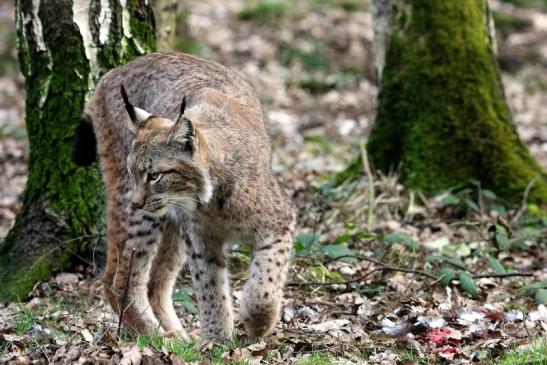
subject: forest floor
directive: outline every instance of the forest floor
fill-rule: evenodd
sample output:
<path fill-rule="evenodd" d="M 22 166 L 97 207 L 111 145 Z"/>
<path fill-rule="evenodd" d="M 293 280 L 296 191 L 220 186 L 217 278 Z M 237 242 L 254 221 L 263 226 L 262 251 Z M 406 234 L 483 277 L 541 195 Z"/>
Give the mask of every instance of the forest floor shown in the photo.
<path fill-rule="evenodd" d="M 280 322 L 272 334 L 261 341 L 248 341 L 239 325 L 234 339 L 230 344 L 201 346 L 196 339 L 190 343 L 153 336 L 118 335 L 117 320 L 102 297 L 100 262 L 83 257 L 71 272 L 58 273 L 51 281 L 37 284 L 29 297 L 14 303 L 0 304 L 0 364 L 320 364 L 547 364 L 547 212 L 528 202 L 523 191 L 523 204 L 515 207 L 474 183 L 428 196 L 402 187 L 396 173 L 363 172 L 355 179 L 334 179 L 358 154 L 367 155 L 361 146 L 373 122 L 377 92 L 374 79 L 372 51 L 372 18 L 365 0 L 260 1 L 187 1 L 189 12 L 178 17 L 187 24 L 186 41 L 179 40 L 174 48 L 215 60 L 241 72 L 257 89 L 270 123 L 274 150 L 273 166 L 298 208 L 298 233 Z M 547 3 L 543 0 L 506 0 L 493 2 L 497 23 L 499 55 L 505 90 L 519 134 L 542 165 L 547 168 Z M 0 239 L 6 235 L 20 207 L 25 182 L 28 147 L 25 137 L 23 80 L 17 72 L 11 1 L 0 1 Z M 186 272 L 180 278 L 174 298 L 181 319 L 192 336 L 199 337 L 194 295 Z M 231 266 L 234 303 L 237 309 L 251 249 L 245 245 L 231 247 Z"/>

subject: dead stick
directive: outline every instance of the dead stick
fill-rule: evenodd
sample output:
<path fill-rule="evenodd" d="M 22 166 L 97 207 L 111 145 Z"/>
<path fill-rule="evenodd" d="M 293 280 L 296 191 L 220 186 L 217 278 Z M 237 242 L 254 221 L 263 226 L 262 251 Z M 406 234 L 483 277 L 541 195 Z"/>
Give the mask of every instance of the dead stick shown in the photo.
<path fill-rule="evenodd" d="M 352 258 L 364 261 L 367 261 L 375 263 L 390 271 L 396 271 L 419 274 L 437 280 L 438 278 L 433 275 L 423 271 L 401 268 L 394 267 L 386 264 L 379 260 L 373 258 L 357 255 L 343 255 L 323 261 L 323 265 L 346 258 Z M 494 278 L 517 277 L 529 277 L 535 274 L 528 272 L 508 272 L 506 273 L 493 273 L 473 274 L 472 277 L 476 279 L 481 278 Z M 458 268 L 463 269 L 461 266 L 456 265 Z"/>
<path fill-rule="evenodd" d="M 120 312 L 119 323 L 118 321 L 117 337 L 119 338 L 122 326 L 122 322 L 124 313 L 126 309 L 125 305 L 129 288 L 129 283 L 131 275 L 136 248 L 133 248 L 131 253 L 129 265 L 128 272 L 125 284 L 124 293 L 123 293 L 121 306 L 119 306 Z"/>
<path fill-rule="evenodd" d="M 481 278 L 495 278 L 516 277 L 529 277 L 534 275 L 533 273 L 527 272 L 509 272 L 505 273 L 490 273 L 478 274 L 471 276 L 476 279 Z"/>
<path fill-rule="evenodd" d="M 388 265 L 381 261 L 373 258 L 357 255 L 343 255 L 324 261 L 323 264 L 325 265 L 331 262 L 339 260 L 345 258 L 353 258 L 364 261 L 368 261 L 380 265 L 381 270 L 389 271 L 393 271 L 417 274 L 418 275 L 425 276 L 432 279 L 437 279 L 437 277 L 424 271 L 404 268 L 395 267 L 390 265 Z"/>
<path fill-rule="evenodd" d="M 289 286 L 322 286 L 341 285 L 345 285 L 361 281 L 376 272 L 381 271 L 384 269 L 382 268 L 376 268 L 359 277 L 360 278 L 353 279 L 343 282 L 288 282 L 284 285 Z"/>

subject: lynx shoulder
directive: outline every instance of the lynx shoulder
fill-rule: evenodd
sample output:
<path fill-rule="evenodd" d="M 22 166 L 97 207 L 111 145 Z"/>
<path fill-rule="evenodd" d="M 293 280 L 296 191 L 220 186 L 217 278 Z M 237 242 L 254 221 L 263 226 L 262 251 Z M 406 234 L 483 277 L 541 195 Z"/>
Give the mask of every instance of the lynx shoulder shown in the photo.
<path fill-rule="evenodd" d="M 114 310 L 123 315 L 125 326 L 140 332 L 186 335 L 174 311 L 171 297 L 174 284 L 181 267 L 187 260 L 197 297 L 203 339 L 225 340 L 231 337 L 234 323 L 224 244 L 238 241 L 253 244 L 253 255 L 239 310 L 239 317 L 250 337 L 266 335 L 277 322 L 292 245 L 295 218 L 292 207 L 270 170 L 271 148 L 259 101 L 252 87 L 239 75 L 218 64 L 186 54 L 149 54 L 108 72 L 99 82 L 82 123 L 92 120 L 107 196 L 107 263 L 104 276 L 105 293 Z"/>

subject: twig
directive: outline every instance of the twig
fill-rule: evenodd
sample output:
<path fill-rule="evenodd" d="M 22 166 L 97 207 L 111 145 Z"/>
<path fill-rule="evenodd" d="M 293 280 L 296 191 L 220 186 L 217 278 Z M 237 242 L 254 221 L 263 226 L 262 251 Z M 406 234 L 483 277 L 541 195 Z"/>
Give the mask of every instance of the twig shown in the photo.
<path fill-rule="evenodd" d="M 379 260 L 373 258 L 357 255 L 343 255 L 324 261 L 323 265 L 345 258 L 354 258 L 359 260 L 372 262 L 376 264 L 382 266 L 378 269 L 385 271 L 394 271 L 398 272 L 411 273 L 427 277 L 433 279 L 437 279 L 437 277 L 424 271 L 417 270 L 397 267 L 386 264 Z"/>
<path fill-rule="evenodd" d="M 69 243 L 79 240 L 89 238 L 104 238 L 104 234 L 96 234 L 92 235 L 84 235 L 63 241 L 58 240 L 58 244 L 40 256 L 34 261 L 29 270 L 34 268 L 37 265 L 43 260 L 47 258 L 48 256 L 52 255 L 58 250 L 59 250 L 66 247 L 65 246 Z"/>
<path fill-rule="evenodd" d="M 372 175 L 368 158 L 368 154 L 364 143 L 363 141 L 360 145 L 362 164 L 363 164 L 363 168 L 367 176 L 368 182 L 368 203 L 367 224 L 369 230 L 373 230 L 374 222 L 374 208 L 375 196 L 373 176 Z"/>
<path fill-rule="evenodd" d="M 528 340 L 531 345 L 532 341 L 533 343 L 532 336 L 528 327 L 526 323 L 526 315 L 523 319 L 523 323 L 525 330 L 527 334 Z"/>
<path fill-rule="evenodd" d="M 523 214 L 527 207 L 527 202 L 530 191 L 532 188 L 537 182 L 541 177 L 541 175 L 537 175 L 530 181 L 526 187 L 523 195 L 523 199 L 520 208 L 513 218 L 512 221 L 514 223 L 518 222 L 519 218 Z"/>
<path fill-rule="evenodd" d="M 352 254 L 344 254 L 346 255 L 342 255 L 331 258 L 324 261 L 323 260 L 323 265 L 327 265 L 327 264 L 341 260 L 345 258 L 352 258 L 357 259 L 363 261 L 367 261 L 382 265 L 382 266 L 386 266 L 385 264 L 380 261 L 376 259 L 364 256 Z"/>
<path fill-rule="evenodd" d="M 484 216 L 484 200 L 483 196 L 482 187 L 480 181 L 477 181 L 476 183 L 478 191 L 478 201 L 480 218 L 482 219 Z"/>
<path fill-rule="evenodd" d="M 534 275 L 533 273 L 527 272 L 510 272 L 506 273 L 492 273 L 476 274 L 471 276 L 476 279 L 481 278 L 496 278 L 517 277 L 529 277 Z"/>
<path fill-rule="evenodd" d="M 342 285 L 346 285 L 364 280 L 367 277 L 378 271 L 383 271 L 383 268 L 376 268 L 359 277 L 359 278 L 352 279 L 344 282 L 288 282 L 284 285 L 289 286 L 321 286 Z"/>
<path fill-rule="evenodd" d="M 128 272 L 126 279 L 124 291 L 122 298 L 121 306 L 117 306 L 120 310 L 119 323 L 118 321 L 117 337 L 119 338 L 122 326 L 122 322 L 124 313 L 127 308 L 125 306 L 126 301 L 129 287 L 129 283 L 131 275 L 134 259 L 136 248 L 133 248 L 131 254 L 129 265 Z"/>
<path fill-rule="evenodd" d="M 395 267 L 386 264 L 379 260 L 373 258 L 357 255 L 342 255 L 324 261 L 323 265 L 346 258 L 352 258 L 364 261 L 368 261 L 381 266 L 370 271 L 358 278 L 342 282 L 288 282 L 286 286 L 320 286 L 341 285 L 345 285 L 361 281 L 375 272 L 382 271 L 391 271 L 409 273 L 424 276 L 435 281 L 428 286 L 428 290 L 442 280 L 434 275 L 424 271 L 419 270 Z M 496 273 L 472 274 L 473 279 L 484 278 L 491 278 L 522 277 L 526 277 L 533 276 L 533 273 L 525 272 L 510 272 L 506 273 Z"/>

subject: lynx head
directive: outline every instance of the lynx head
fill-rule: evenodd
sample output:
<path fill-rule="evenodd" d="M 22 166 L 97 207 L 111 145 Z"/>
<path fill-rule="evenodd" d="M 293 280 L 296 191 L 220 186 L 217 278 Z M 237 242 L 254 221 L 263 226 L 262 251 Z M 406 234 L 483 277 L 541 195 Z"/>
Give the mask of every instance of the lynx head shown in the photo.
<path fill-rule="evenodd" d="M 206 149 L 198 131 L 196 131 L 194 123 L 185 113 L 186 100 L 183 98 L 179 117 L 174 121 L 156 116 L 134 106 L 130 102 L 122 85 L 121 92 L 129 119 L 128 127 L 135 135 L 127 160 L 129 172 L 134 184 L 134 188 L 130 200 L 133 208 L 143 210 L 157 216 L 163 215 L 173 208 L 178 208 L 188 211 L 194 210 L 198 203 L 205 204 L 212 198 L 212 188 L 206 161 Z"/>

